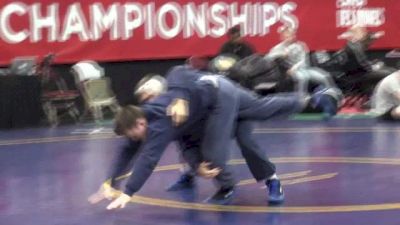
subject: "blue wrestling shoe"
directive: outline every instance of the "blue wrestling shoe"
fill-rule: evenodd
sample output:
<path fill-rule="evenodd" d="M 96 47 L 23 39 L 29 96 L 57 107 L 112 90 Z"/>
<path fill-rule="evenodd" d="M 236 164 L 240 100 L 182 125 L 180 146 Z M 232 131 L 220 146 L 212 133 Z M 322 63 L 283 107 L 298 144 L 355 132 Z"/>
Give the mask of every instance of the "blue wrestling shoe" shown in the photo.
<path fill-rule="evenodd" d="M 190 189 L 194 187 L 194 176 L 186 174 L 184 174 L 180 176 L 180 177 L 177 181 L 177 182 L 173 184 L 166 189 L 166 191 L 171 192 L 178 191 L 186 189 Z"/>
<path fill-rule="evenodd" d="M 320 102 L 322 108 L 325 115 L 324 119 L 329 119 L 336 115 L 337 111 L 338 111 L 337 106 L 337 104 L 334 98 L 328 95 L 322 95 L 319 102 Z"/>
<path fill-rule="evenodd" d="M 222 188 L 217 191 L 213 196 L 206 200 L 206 202 L 210 204 L 223 205 L 229 205 L 232 200 L 234 196 L 234 187 L 229 187 L 231 188 Z"/>
<path fill-rule="evenodd" d="M 319 88 L 313 95 L 312 99 L 313 101 L 313 106 L 321 108 L 324 114 L 324 119 L 329 119 L 336 115 L 338 110 L 338 106 L 341 100 L 342 96 L 342 94 L 340 90 L 333 88 Z"/>
<path fill-rule="evenodd" d="M 266 185 L 268 188 L 269 193 L 268 194 L 268 200 L 269 204 L 274 205 L 280 204 L 284 202 L 284 193 L 281 184 L 280 180 L 276 179 L 266 180 Z"/>

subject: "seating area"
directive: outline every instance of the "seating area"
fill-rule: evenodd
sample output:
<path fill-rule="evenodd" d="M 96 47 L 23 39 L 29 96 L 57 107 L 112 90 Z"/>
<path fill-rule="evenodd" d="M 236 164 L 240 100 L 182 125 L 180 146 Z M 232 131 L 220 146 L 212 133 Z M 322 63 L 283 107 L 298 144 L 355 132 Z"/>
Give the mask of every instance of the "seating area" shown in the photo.
<path fill-rule="evenodd" d="M 59 57 L 51 53 L 42 58 L 38 57 L 18 57 L 13 60 L 8 69 L 0 70 L 3 75 L 12 74 L 16 76 L 33 76 L 40 80 L 41 106 L 44 117 L 49 125 L 56 126 L 62 121 L 78 123 L 87 120 L 92 120 L 98 123 L 104 120 L 104 113 L 109 114 L 111 119 L 121 105 L 136 104 L 133 94 L 134 88 L 140 79 L 147 74 L 159 74 L 164 75 L 175 65 L 184 64 L 196 70 L 225 76 L 244 87 L 262 96 L 273 94 L 292 92 L 302 95 L 310 95 L 324 89 L 330 89 L 336 106 L 329 114 L 341 113 L 346 114 L 369 113 L 373 108 L 372 96 L 376 87 L 383 79 L 397 71 L 400 57 L 399 51 L 395 49 L 388 52 L 379 58 L 371 57 L 374 52 L 368 52 L 369 46 L 384 35 L 383 31 L 373 32 L 362 26 L 356 25 L 350 27 L 338 37 L 346 40 L 346 44 L 342 48 L 333 51 L 319 50 L 310 52 L 306 44 L 297 38 L 297 29 L 285 25 L 278 27 L 277 34 L 281 42 L 265 52 L 261 53 L 256 51 L 250 42 L 242 37 L 242 28 L 238 25 L 230 28 L 227 32 L 228 40 L 220 48 L 219 52 L 213 56 L 194 55 L 182 60 L 155 61 L 153 66 L 147 66 L 150 62 L 134 62 L 140 68 L 123 69 L 131 62 L 106 63 L 106 67 L 110 68 L 114 67 L 116 72 L 105 73 L 106 69 L 93 60 L 85 60 L 70 64 L 64 65 L 62 70 L 57 70 L 55 60 Z M 326 113 L 322 107 L 316 105 L 306 109 L 303 113 Z"/>
<path fill-rule="evenodd" d="M 40 96 L 40 102 L 41 110 L 36 107 L 35 111 L 27 110 L 25 114 L 21 114 L 14 120 L 20 120 L 30 114 L 38 115 L 36 121 L 16 126 L 11 124 L 11 117 L 2 117 L 3 122 L 5 128 L 22 127 L 35 125 L 46 124 L 54 127 L 59 125 L 62 121 L 67 122 L 79 123 L 88 120 L 92 120 L 98 123 L 104 120 L 103 111 L 107 109 L 113 114 L 118 110 L 119 105 L 111 88 L 111 82 L 110 78 L 105 76 L 104 70 L 95 61 L 84 61 L 76 63 L 71 67 L 71 71 L 67 75 L 73 77 L 74 83 L 68 83 L 63 76 L 57 73 L 54 68 L 54 60 L 56 56 L 51 53 L 43 57 L 40 61 L 35 57 L 21 57 L 14 60 L 9 69 L 2 69 L 3 76 L 0 79 L 11 79 L 15 78 L 16 82 L 25 80 L 28 81 L 33 79 L 37 81 L 39 85 L 30 87 Z M 19 97 L 31 99 L 32 96 L 27 96 L 23 95 Z M 40 118 L 44 119 L 43 123 L 40 122 Z M 21 104 L 19 108 L 25 108 Z M 15 89 L 11 91 L 17 93 Z M 6 106 L 2 109 L 7 110 Z M 5 95 L 0 97 L 4 99 Z M 2 115 L 8 115 L 9 113 Z"/>
<path fill-rule="evenodd" d="M 23 57 L 19 59 L 8 69 L 2 72 L 9 73 L 17 68 L 16 64 L 26 61 L 31 64 L 41 84 L 41 104 L 45 123 L 56 127 L 61 121 L 77 123 L 91 120 L 98 123 L 104 120 L 104 112 L 109 115 L 109 119 L 118 110 L 119 104 L 111 84 L 113 76 L 106 76 L 104 68 L 94 61 L 82 61 L 72 65 L 70 70 L 67 74 L 69 83 L 58 73 L 57 67 L 54 63 L 55 55 L 49 54 L 40 61 L 32 57 Z M 369 114 L 371 90 L 362 85 L 364 77 L 360 74 L 347 74 L 342 69 L 349 59 L 343 51 L 332 52 L 318 51 L 310 55 L 311 64 L 323 68 L 331 74 L 337 85 L 343 92 L 344 98 L 338 114 L 350 115 Z M 249 88 L 262 95 L 294 91 L 294 82 L 282 69 L 282 65 L 277 61 L 268 64 L 252 77 L 248 78 L 242 85 Z M 194 56 L 188 59 L 186 63 L 194 68 L 213 72 L 225 75 L 240 59 L 227 55 L 213 58 Z M 394 51 L 390 51 L 381 60 L 395 59 L 400 56 Z M 317 112 L 309 111 L 305 113 L 319 113 Z M 153 71 L 150 67 L 146 71 Z M 116 88 L 117 93 L 121 92 Z"/>

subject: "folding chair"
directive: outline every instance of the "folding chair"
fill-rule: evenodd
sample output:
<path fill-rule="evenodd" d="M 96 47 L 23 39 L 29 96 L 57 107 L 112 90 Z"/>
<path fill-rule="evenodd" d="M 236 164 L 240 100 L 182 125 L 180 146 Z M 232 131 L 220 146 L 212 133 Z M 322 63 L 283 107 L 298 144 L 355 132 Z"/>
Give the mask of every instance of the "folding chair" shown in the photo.
<path fill-rule="evenodd" d="M 86 116 L 89 111 L 95 120 L 96 121 L 103 120 L 103 108 L 109 108 L 115 114 L 119 107 L 115 95 L 111 89 L 110 84 L 110 79 L 104 76 L 104 69 L 99 66 L 96 62 L 92 61 L 83 61 L 74 65 L 72 69 L 78 89 L 80 90 L 85 102 L 85 109 L 82 117 Z"/>

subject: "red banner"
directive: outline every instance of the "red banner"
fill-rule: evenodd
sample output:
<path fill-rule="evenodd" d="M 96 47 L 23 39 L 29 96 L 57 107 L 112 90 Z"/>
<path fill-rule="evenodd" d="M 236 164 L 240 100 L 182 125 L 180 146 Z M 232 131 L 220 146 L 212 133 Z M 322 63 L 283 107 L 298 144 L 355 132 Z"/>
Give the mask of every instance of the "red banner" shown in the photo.
<path fill-rule="evenodd" d="M 9 64 L 14 57 L 23 56 L 42 56 L 50 52 L 57 54 L 57 63 L 68 63 L 89 59 L 103 61 L 137 60 L 146 59 L 179 58 L 195 55 L 215 55 L 226 39 L 225 32 L 234 25 L 240 24 L 246 39 L 254 45 L 262 54 L 279 42 L 276 29 L 284 24 L 299 28 L 298 38 L 307 43 L 312 50 L 324 49 L 328 50 L 339 49 L 345 44 L 345 40 L 339 40 L 338 36 L 353 24 L 364 24 L 372 31 L 385 30 L 385 36 L 374 44 L 373 48 L 400 48 L 400 0 L 318 0 L 234 1 L 187 1 L 181 0 L 133 1 L 89 0 L 81 1 L 63 0 L 19 1 L 1 0 L 0 5 L 0 64 Z"/>

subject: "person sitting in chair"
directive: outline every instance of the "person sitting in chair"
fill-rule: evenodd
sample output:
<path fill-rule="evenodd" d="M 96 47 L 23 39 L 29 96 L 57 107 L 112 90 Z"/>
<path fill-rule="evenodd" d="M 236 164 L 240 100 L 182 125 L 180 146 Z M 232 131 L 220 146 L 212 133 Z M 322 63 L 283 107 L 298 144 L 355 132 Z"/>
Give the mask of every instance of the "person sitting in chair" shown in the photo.
<path fill-rule="evenodd" d="M 319 84 L 326 88 L 335 88 L 336 90 L 336 85 L 330 75 L 330 74 L 318 68 L 310 66 L 309 57 L 309 51 L 307 45 L 301 41 L 297 40 L 296 33 L 296 29 L 287 26 L 283 26 L 278 29 L 278 33 L 280 34 L 281 43 L 272 48 L 270 52 L 264 58 L 275 60 L 280 59 L 278 60 L 283 61 L 287 68 L 288 68 L 287 73 L 296 81 L 298 90 L 302 93 L 306 95 L 308 94 L 308 86 L 310 81 L 312 81 Z M 340 92 L 339 90 L 336 91 Z"/>
<path fill-rule="evenodd" d="M 374 33 L 370 32 L 364 27 L 359 25 L 355 25 L 346 32 L 338 38 L 344 38 L 348 40 L 344 49 L 343 50 L 347 57 L 347 61 L 342 67 L 345 73 L 349 75 L 359 75 L 361 74 L 364 78 L 361 83 L 364 89 L 368 89 L 370 93 L 378 82 L 396 70 L 387 67 L 386 68 L 382 62 L 374 62 L 369 60 L 367 54 L 367 48 L 371 45 L 373 41 L 383 36 L 385 32 L 380 32 Z"/>

